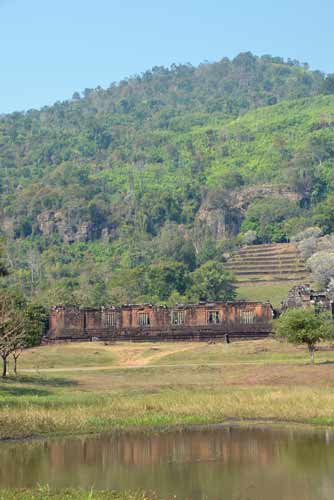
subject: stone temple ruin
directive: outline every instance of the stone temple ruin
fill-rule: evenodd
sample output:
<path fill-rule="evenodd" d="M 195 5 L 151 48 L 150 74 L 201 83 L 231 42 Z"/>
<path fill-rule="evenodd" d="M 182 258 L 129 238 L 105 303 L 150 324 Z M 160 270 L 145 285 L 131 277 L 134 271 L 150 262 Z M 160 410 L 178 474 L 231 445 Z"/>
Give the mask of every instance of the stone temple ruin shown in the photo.
<path fill-rule="evenodd" d="M 157 306 L 150 304 L 127 304 L 119 307 L 111 306 L 96 308 L 83 308 L 76 306 L 59 305 L 51 309 L 49 320 L 49 328 L 44 337 L 43 342 L 48 343 L 63 341 L 121 340 L 130 341 L 185 341 L 240 340 L 260 339 L 267 337 L 272 332 L 272 321 L 287 309 L 313 307 L 316 312 L 329 311 L 333 316 L 334 308 L 334 291 L 314 292 L 309 285 L 296 285 L 290 290 L 287 300 L 283 302 L 280 310 L 275 310 L 269 302 L 255 302 L 238 300 L 229 302 L 201 302 L 197 304 L 180 304 L 173 307 Z"/>
<path fill-rule="evenodd" d="M 314 307 L 316 311 L 321 312 L 329 311 L 334 317 L 334 295 L 333 291 L 329 290 L 321 291 L 313 291 L 308 284 L 304 284 L 300 285 L 296 285 L 289 291 L 287 300 L 282 303 L 282 312 L 288 309 L 293 308 L 301 308 Z"/>

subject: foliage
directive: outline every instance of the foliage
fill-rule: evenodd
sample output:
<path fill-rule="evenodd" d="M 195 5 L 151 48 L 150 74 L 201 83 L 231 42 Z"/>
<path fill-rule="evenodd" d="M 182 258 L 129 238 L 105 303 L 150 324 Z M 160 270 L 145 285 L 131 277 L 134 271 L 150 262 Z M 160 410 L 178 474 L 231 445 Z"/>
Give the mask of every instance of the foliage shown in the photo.
<path fill-rule="evenodd" d="M 8 274 L 8 272 L 7 267 L 4 261 L 3 252 L 3 250 L 1 246 L 0 247 L 0 277 L 9 275 Z"/>
<path fill-rule="evenodd" d="M 246 232 L 252 231 L 256 233 L 258 243 L 281 242 L 287 241 L 288 237 L 284 228 L 284 223 L 287 218 L 298 214 L 299 209 L 295 203 L 288 200 L 278 199 L 272 200 L 260 200 L 253 203 L 247 211 L 245 219 L 242 225 L 242 229 Z"/>
<path fill-rule="evenodd" d="M 321 341 L 326 340 L 333 339 L 334 335 L 334 323 L 332 318 L 326 314 L 316 314 L 312 308 L 307 309 L 300 308 L 296 309 L 290 309 L 283 313 L 279 319 L 274 322 L 274 334 L 277 339 L 283 339 L 290 343 L 297 344 L 306 344 L 308 348 L 311 357 L 311 361 L 314 362 L 314 355 L 316 344 Z"/>
<path fill-rule="evenodd" d="M 24 309 L 25 331 L 25 342 L 27 347 L 32 347 L 40 344 L 42 336 L 45 331 L 47 326 L 48 316 L 48 312 L 46 308 L 40 304 L 36 303 L 27 303 Z"/>
<path fill-rule="evenodd" d="M 124 80 L 105 89 L 87 89 L 81 94 L 75 93 L 72 100 L 24 113 L 14 113 L 0 118 L 0 189 L 1 233 L 6 239 L 5 258 L 9 272 L 4 286 L 19 289 L 22 293 L 48 305 L 57 302 L 70 302 L 85 305 L 100 305 L 108 301 L 125 301 L 133 299 L 168 300 L 173 296 L 191 293 L 188 275 L 210 260 L 222 262 L 222 246 L 199 221 L 199 215 L 207 197 L 218 188 L 225 190 L 225 198 L 258 185 L 288 186 L 299 195 L 295 202 L 268 196 L 263 200 L 251 199 L 241 231 L 256 231 L 258 242 L 285 241 L 301 229 L 313 225 L 319 226 L 326 234 L 334 231 L 333 169 L 334 165 L 334 98 L 331 92 L 330 78 L 297 63 L 270 56 L 257 57 L 246 52 L 231 60 L 225 58 L 214 64 L 204 63 L 196 67 L 189 65 L 174 65 L 170 68 L 156 67 L 142 75 Z M 152 285 L 152 275 L 166 262 L 170 267 L 185 266 L 183 282 L 172 285 L 165 276 L 156 290 Z M 242 218 L 229 211 L 226 217 L 225 249 L 236 235 Z"/>
<path fill-rule="evenodd" d="M 309 227 L 304 230 L 298 233 L 293 237 L 290 237 L 291 241 L 298 242 L 299 242 L 312 238 L 316 239 L 322 236 L 322 232 L 321 228 L 317 227 Z"/>
<path fill-rule="evenodd" d="M 243 234 L 242 235 L 242 240 L 243 244 L 247 245 L 251 245 L 252 244 L 256 241 L 257 237 L 257 235 L 256 231 L 252 230 L 248 230 Z"/>
<path fill-rule="evenodd" d="M 192 285 L 190 291 L 191 296 L 196 300 L 208 301 L 221 300 L 232 300 L 236 295 L 235 287 L 233 281 L 233 276 L 228 272 L 226 272 L 222 263 L 212 261 L 208 261 L 193 272 L 190 276 L 191 283 Z"/>
<path fill-rule="evenodd" d="M 307 265 L 311 270 L 314 281 L 319 284 L 322 288 L 327 286 L 331 279 L 334 278 L 334 252 L 321 251 L 316 253 L 310 257 L 307 261 Z"/>
<path fill-rule="evenodd" d="M 306 239 L 299 242 L 298 245 L 298 249 L 303 257 L 308 258 L 312 256 L 316 251 L 317 246 L 317 242 L 316 238 L 312 237 Z"/>

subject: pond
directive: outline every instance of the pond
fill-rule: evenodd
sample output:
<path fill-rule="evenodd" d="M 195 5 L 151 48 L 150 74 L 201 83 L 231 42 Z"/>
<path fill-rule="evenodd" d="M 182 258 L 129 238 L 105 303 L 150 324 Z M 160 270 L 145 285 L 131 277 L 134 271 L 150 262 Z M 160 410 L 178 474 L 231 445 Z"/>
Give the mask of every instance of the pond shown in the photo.
<path fill-rule="evenodd" d="M 120 490 L 141 489 L 157 492 L 161 497 L 194 500 L 312 500 L 328 500 L 334 498 L 334 433 L 327 431 L 292 431 L 272 428 L 215 427 L 208 429 L 197 429 L 150 434 L 101 435 L 97 437 L 65 438 L 19 442 L 4 442 L 0 444 L 0 488 L 10 488 L 31 487 L 37 484 L 48 484 L 54 488 L 71 487 Z"/>

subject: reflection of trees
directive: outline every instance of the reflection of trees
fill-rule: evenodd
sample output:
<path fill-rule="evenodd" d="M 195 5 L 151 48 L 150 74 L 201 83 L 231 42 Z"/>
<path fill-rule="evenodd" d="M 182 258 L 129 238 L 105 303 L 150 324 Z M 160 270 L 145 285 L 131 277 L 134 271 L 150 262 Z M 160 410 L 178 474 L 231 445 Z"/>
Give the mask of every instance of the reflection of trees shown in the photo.
<path fill-rule="evenodd" d="M 213 498 L 225 499 L 218 490 L 223 483 L 228 500 L 240 497 L 253 484 L 264 484 L 258 500 L 270 496 L 271 500 L 276 500 L 269 484 L 277 484 L 277 488 L 286 488 L 288 499 L 291 483 L 281 484 L 288 477 L 293 477 L 293 485 L 302 477 L 329 478 L 334 464 L 334 443 L 323 433 L 305 434 L 275 430 L 218 429 L 208 431 L 174 432 L 147 435 L 141 434 L 124 434 L 117 436 L 102 436 L 91 438 L 61 439 L 46 441 L 35 441 L 17 444 L 13 443 L 2 444 L 0 448 L 0 486 L 26 486 L 46 482 L 51 485 L 91 487 L 125 489 L 142 487 L 169 494 L 173 487 L 178 489 L 178 497 L 183 498 L 191 492 L 191 498 L 200 498 L 203 491 L 211 492 Z M 301 490 L 310 486 L 306 481 L 300 486 Z M 313 497 L 305 493 L 303 500 Z"/>

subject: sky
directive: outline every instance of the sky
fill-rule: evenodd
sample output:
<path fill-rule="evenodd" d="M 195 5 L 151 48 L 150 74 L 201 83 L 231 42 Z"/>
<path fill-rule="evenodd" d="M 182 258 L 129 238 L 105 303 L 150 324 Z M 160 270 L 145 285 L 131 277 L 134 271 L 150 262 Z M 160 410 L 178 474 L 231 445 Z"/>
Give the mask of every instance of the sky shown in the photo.
<path fill-rule="evenodd" d="M 268 54 L 308 62 L 311 68 L 334 74 L 333 52 L 334 46 L 333 32 L 334 4 L 333 0 L 222 0 L 59 0 L 0 0 L 0 114 L 39 107 L 70 98 L 74 92 L 99 86 L 106 87 L 112 82 L 144 71 L 154 66 L 189 62 L 195 65 L 201 62 L 219 60 L 224 57 L 232 58 L 241 52 L 250 51 L 257 55 Z"/>

